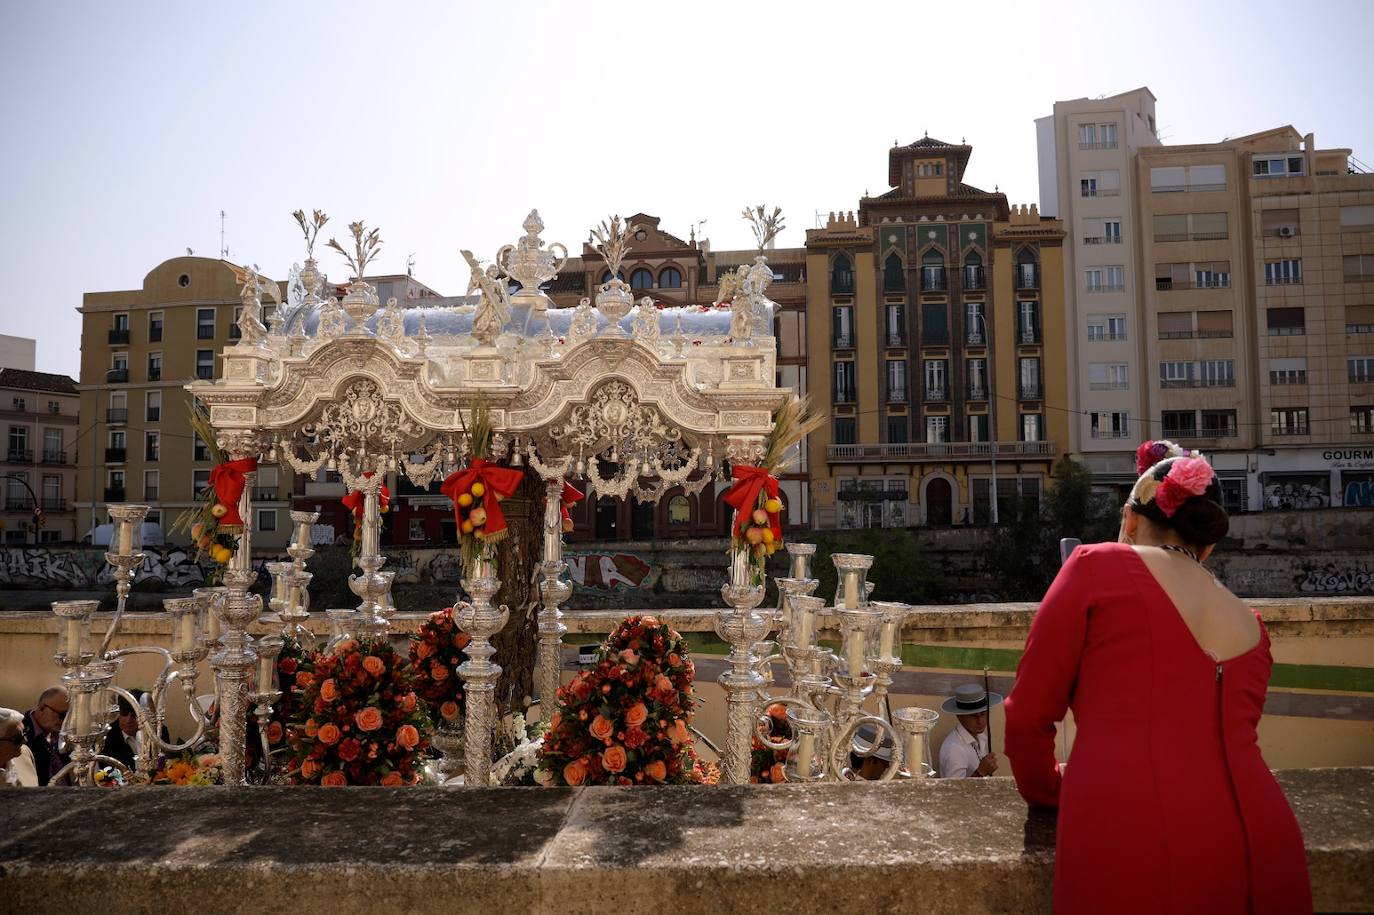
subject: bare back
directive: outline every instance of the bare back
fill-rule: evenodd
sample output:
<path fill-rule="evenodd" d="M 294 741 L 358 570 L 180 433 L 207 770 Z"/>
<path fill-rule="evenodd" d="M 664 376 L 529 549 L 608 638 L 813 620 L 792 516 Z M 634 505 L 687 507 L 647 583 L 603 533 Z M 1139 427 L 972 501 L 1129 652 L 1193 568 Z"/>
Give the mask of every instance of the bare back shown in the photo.
<path fill-rule="evenodd" d="M 1242 655 L 1256 646 L 1261 638 L 1259 624 L 1250 608 L 1223 586 L 1203 567 L 1182 555 L 1151 546 L 1135 546 L 1134 550 L 1171 601 L 1200 648 L 1217 660 L 1225 661 Z"/>

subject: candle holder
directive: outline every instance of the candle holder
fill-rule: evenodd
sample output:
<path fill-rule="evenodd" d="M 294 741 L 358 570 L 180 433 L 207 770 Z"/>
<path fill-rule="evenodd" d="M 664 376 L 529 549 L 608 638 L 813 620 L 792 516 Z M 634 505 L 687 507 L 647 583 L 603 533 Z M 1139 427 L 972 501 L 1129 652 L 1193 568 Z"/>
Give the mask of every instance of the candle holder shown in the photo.
<path fill-rule="evenodd" d="M 248 592 L 258 576 L 255 570 L 238 566 L 247 566 L 246 531 L 230 568 L 225 570 L 224 578 L 228 591 L 223 600 L 216 605 L 215 611 L 223 629 L 219 649 L 210 658 L 216 681 L 219 724 L 219 746 L 224 785 L 246 786 L 244 753 L 249 684 L 257 658 L 247 628 L 261 614 L 262 598 Z"/>
<path fill-rule="evenodd" d="M 482 543 L 471 577 L 460 582 L 472 603 L 455 605 L 454 617 L 458 627 L 472 637 L 464 652 L 468 658 L 457 670 L 464 683 L 465 711 L 464 726 L 466 785 L 483 787 L 489 784 L 492 764 L 491 741 L 496 716 L 494 693 L 502 668 L 490 660 L 496 652 L 489 639 L 504 627 L 510 611 L 504 604 L 498 608 L 492 606 L 492 598 L 500 588 L 493 561 L 493 546 Z"/>
<path fill-rule="evenodd" d="M 276 561 L 265 563 L 265 568 L 270 577 L 271 587 L 268 605 L 271 612 L 262 616 L 258 622 L 268 625 L 283 625 L 283 619 L 281 614 L 287 611 L 290 605 L 290 593 L 296 568 L 295 563 L 291 561 Z"/>
<path fill-rule="evenodd" d="M 902 668 L 902 629 L 905 619 L 912 609 L 911 605 L 899 602 L 873 601 L 869 605 L 877 615 L 876 624 L 870 628 L 865 651 L 869 665 L 876 675 L 874 690 L 881 715 L 891 721 L 890 690 L 893 682 L 892 675 Z"/>
<path fill-rule="evenodd" d="M 834 604 L 836 608 L 860 609 L 866 604 L 871 590 L 866 581 L 867 573 L 873 563 L 873 556 L 861 554 L 837 553 L 831 557 L 838 574 L 837 587 Z"/>
<path fill-rule="evenodd" d="M 354 477 L 347 473 L 345 480 L 351 488 L 362 492 L 364 499 L 363 535 L 357 564 L 362 574 L 349 576 L 348 583 L 350 590 L 361 599 L 357 612 L 356 630 L 360 637 L 383 638 L 390 628 L 390 613 L 386 611 L 387 596 L 394 573 L 380 573 L 387 559 L 380 554 L 380 533 L 381 529 L 380 492 L 383 476 L 379 471 L 370 476 Z"/>
<path fill-rule="evenodd" d="M 286 607 L 278 612 L 282 621 L 282 635 L 286 638 L 292 638 L 304 644 L 314 641 L 314 634 L 306 625 L 309 619 L 309 585 L 314 575 L 306 571 L 306 562 L 316 554 L 311 543 L 311 531 L 319 516 L 319 512 L 291 511 L 290 516 L 294 527 L 293 538 L 286 551 L 291 558 L 294 572 L 289 576 Z"/>
<path fill-rule="evenodd" d="M 546 727 L 550 724 L 555 708 L 557 691 L 561 683 L 562 639 L 567 630 L 560 607 L 572 594 L 572 584 L 564 579 L 568 564 L 562 558 L 562 505 L 563 477 L 556 475 L 546 479 L 543 525 L 543 560 L 536 566 L 541 578 L 539 585 L 541 608 L 538 615 L 538 686 L 541 720 Z"/>
<path fill-rule="evenodd" d="M 915 707 L 905 707 L 894 710 L 891 714 L 892 721 L 902 736 L 905 764 L 900 777 L 917 779 L 928 778 L 934 776 L 928 734 L 940 718 L 939 711 Z"/>
<path fill-rule="evenodd" d="M 263 760 L 264 782 L 269 781 L 272 768 L 269 732 L 270 720 L 274 705 L 281 699 L 277 661 L 285 642 L 284 638 L 278 635 L 269 635 L 258 639 L 255 647 L 258 658 L 255 687 L 249 698 L 256 716 Z"/>
<path fill-rule="evenodd" d="M 334 652 L 341 643 L 358 635 L 353 627 L 356 622 L 357 612 L 351 608 L 332 608 L 325 611 L 329 629 L 328 641 L 325 646 L 325 652 L 330 653 Z"/>
<path fill-rule="evenodd" d="M 731 609 L 718 612 L 715 627 L 717 634 L 732 646 L 726 660 L 730 667 L 718 679 L 726 692 L 727 712 L 727 731 L 721 759 L 722 778 L 729 784 L 746 784 L 749 780 L 751 745 L 764 678 L 757 670 L 758 659 L 753 652 L 753 647 L 767 632 L 771 624 L 771 614 L 767 618 L 755 611 L 764 598 L 764 585 L 753 585 L 748 550 L 731 551 L 730 582 L 722 587 L 722 596 Z"/>

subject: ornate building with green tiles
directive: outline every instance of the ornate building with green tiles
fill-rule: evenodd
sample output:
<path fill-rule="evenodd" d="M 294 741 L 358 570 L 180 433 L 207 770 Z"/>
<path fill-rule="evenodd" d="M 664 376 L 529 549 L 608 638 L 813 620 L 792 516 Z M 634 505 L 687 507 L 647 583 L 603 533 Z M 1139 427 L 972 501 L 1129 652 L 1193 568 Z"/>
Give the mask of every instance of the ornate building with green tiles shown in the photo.
<path fill-rule="evenodd" d="M 973 147 L 927 138 L 889 150 L 889 191 L 860 199 L 858 212 L 831 214 L 824 228 L 807 231 L 807 372 L 812 403 L 833 413 L 828 426 L 811 436 L 808 450 L 813 524 L 819 528 L 984 524 L 1008 518 L 1020 501 L 1038 503 L 1054 461 L 1067 445 L 1062 224 L 963 181 Z"/>

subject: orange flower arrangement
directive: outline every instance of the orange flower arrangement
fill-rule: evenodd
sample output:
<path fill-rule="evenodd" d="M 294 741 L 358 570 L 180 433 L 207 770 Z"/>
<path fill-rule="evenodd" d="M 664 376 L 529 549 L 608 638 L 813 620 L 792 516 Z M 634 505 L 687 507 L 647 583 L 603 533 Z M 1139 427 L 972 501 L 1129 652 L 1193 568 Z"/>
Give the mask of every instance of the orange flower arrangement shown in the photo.
<path fill-rule="evenodd" d="M 464 685 L 456 670 L 465 659 L 463 649 L 470 643 L 470 636 L 457 627 L 451 606 L 431 614 L 411 639 L 409 653 L 414 689 L 417 695 L 438 711 L 440 722 L 457 723 L 463 714 Z"/>
<path fill-rule="evenodd" d="M 694 666 L 683 638 L 653 616 L 634 616 L 623 621 L 600 649 L 596 666 L 583 672 L 557 692 L 557 708 L 544 739 L 535 780 L 538 784 L 578 786 L 584 784 L 625 785 L 715 783 L 719 771 L 698 761 L 688 727 L 694 712 Z"/>
<path fill-rule="evenodd" d="M 769 746 L 755 733 L 751 742 L 751 762 L 750 783 L 781 783 L 787 780 L 782 769 L 788 755 L 785 749 L 779 750 Z M 792 730 L 786 715 L 786 707 L 780 703 L 773 703 L 767 707 L 767 714 L 770 727 L 770 742 L 784 742 L 792 738 Z"/>

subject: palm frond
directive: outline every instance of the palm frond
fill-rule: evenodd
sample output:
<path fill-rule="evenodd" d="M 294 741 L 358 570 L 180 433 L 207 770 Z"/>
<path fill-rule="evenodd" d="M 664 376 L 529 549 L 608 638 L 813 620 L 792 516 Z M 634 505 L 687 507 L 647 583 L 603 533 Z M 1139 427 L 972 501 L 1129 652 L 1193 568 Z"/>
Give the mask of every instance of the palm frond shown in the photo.
<path fill-rule="evenodd" d="M 775 475 L 783 469 L 787 450 L 825 422 L 825 415 L 809 415 L 809 399 L 804 397 L 791 399 L 779 409 L 772 429 L 764 441 L 764 454 L 761 464 L 768 472 Z"/>

